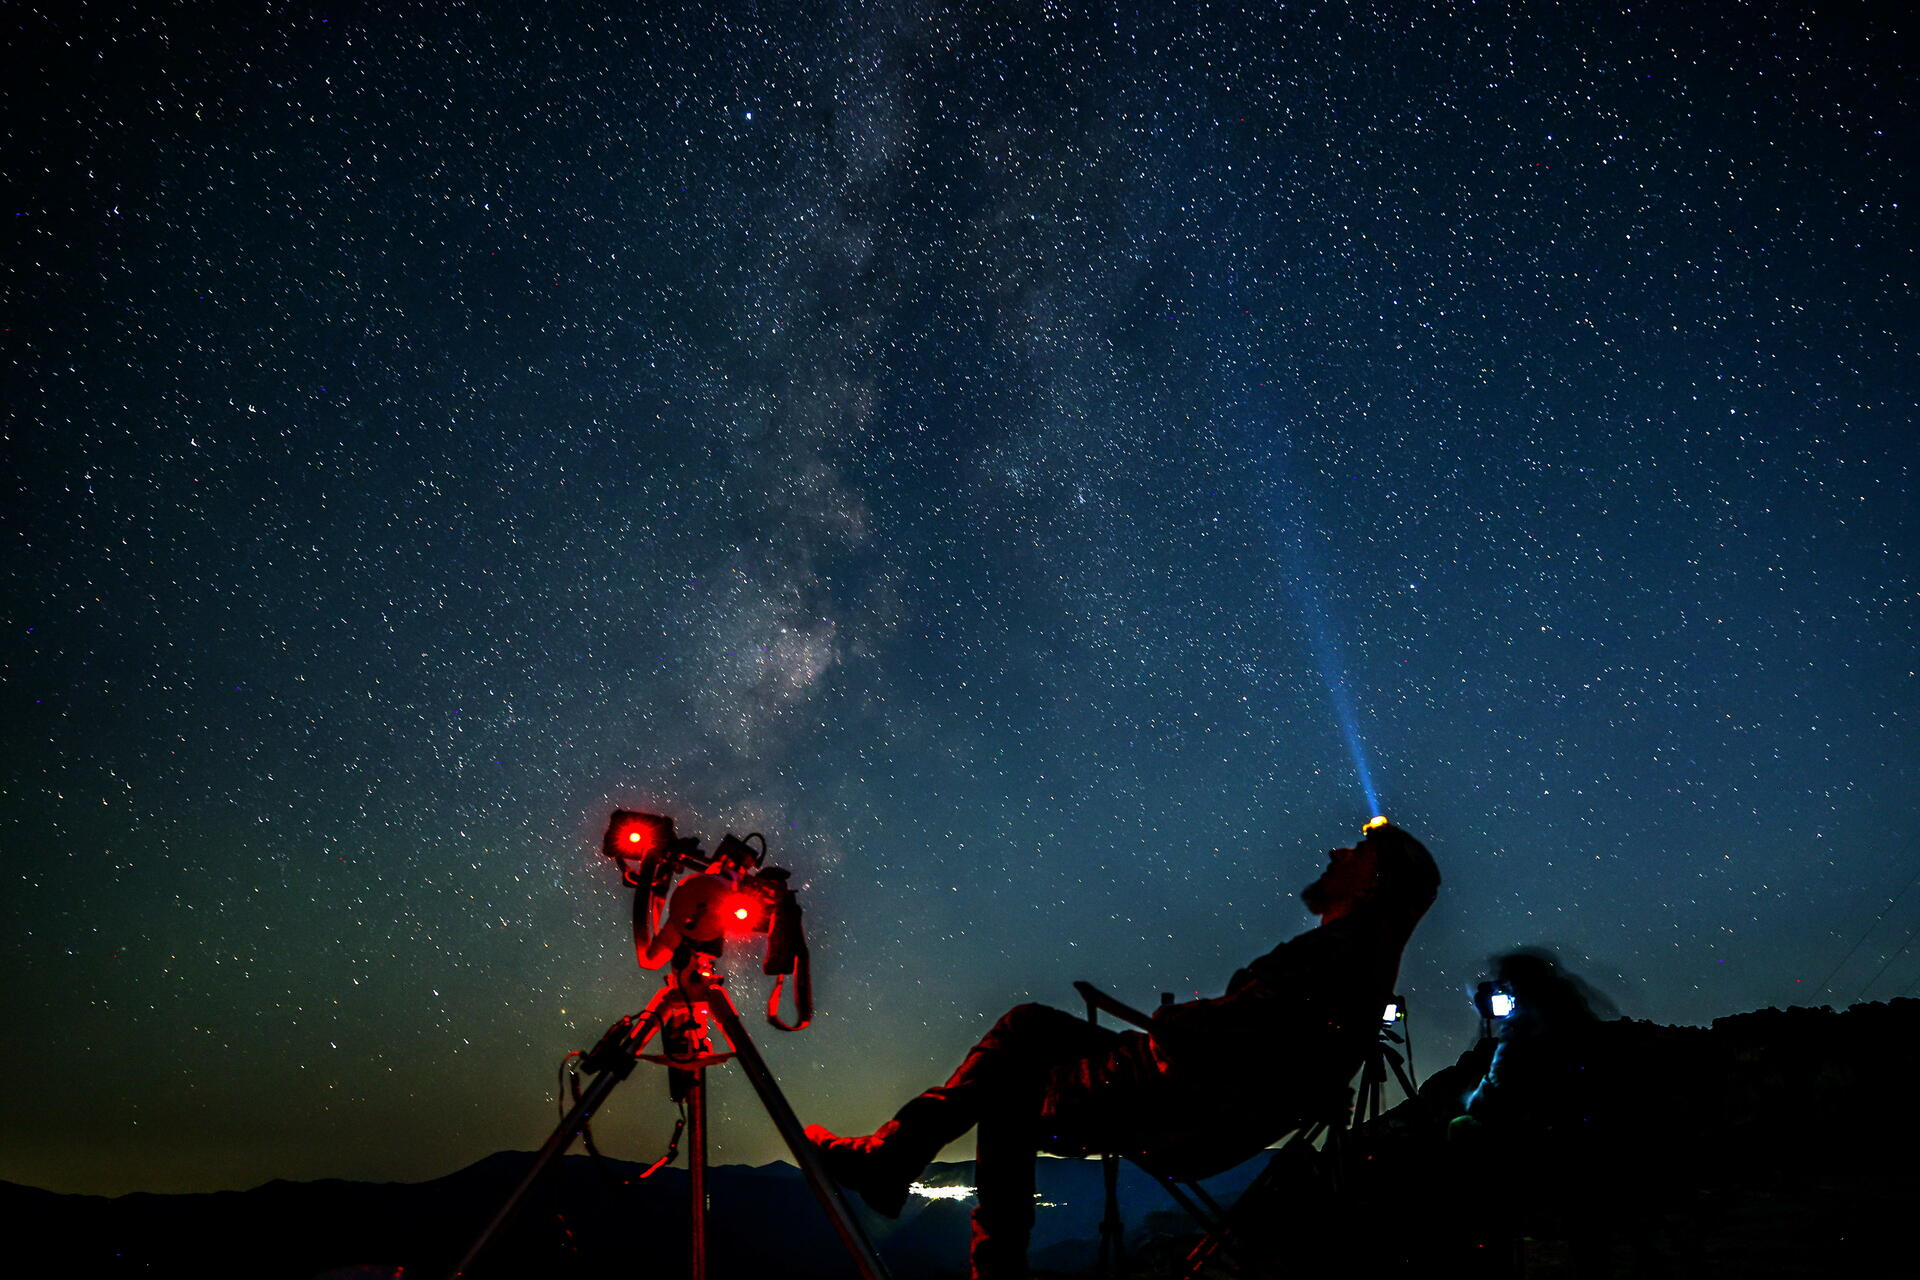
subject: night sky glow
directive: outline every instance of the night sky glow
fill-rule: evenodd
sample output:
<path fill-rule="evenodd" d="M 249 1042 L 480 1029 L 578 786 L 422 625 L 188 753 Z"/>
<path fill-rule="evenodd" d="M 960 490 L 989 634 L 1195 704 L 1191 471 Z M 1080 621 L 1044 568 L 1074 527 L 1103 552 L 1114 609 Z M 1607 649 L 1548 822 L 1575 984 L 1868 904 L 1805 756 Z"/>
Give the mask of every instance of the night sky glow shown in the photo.
<path fill-rule="evenodd" d="M 1294 895 L 1379 803 L 1432 847 L 1447 880 L 1402 974 L 1423 1072 L 1466 1048 L 1487 955 L 1544 944 L 1634 1017 L 1690 1023 L 1765 1005 L 1894 997 L 1920 984 L 1917 819 L 1914 78 L 1902 6 L 1428 3 L 401 3 L 15 6 L 0 104 L 7 147 L 4 709 L 0 1178 L 66 1191 L 205 1190 L 286 1178 L 428 1179 L 547 1133 L 557 1061 L 653 992 L 632 961 L 625 894 L 596 848 L 611 808 L 657 809 L 707 839 L 759 830 L 804 889 L 821 1013 L 810 1031 L 759 1040 L 803 1119 L 862 1132 L 947 1069 L 994 1014 L 1027 998 L 1071 1008 L 1080 977 L 1137 1004 L 1219 990 L 1235 967 L 1309 923 Z M 610 1154 L 653 1159 L 672 1125 L 662 1084 L 642 1069 L 595 1126 Z M 714 1082 L 716 1160 L 763 1162 L 779 1151 L 742 1078 Z"/>

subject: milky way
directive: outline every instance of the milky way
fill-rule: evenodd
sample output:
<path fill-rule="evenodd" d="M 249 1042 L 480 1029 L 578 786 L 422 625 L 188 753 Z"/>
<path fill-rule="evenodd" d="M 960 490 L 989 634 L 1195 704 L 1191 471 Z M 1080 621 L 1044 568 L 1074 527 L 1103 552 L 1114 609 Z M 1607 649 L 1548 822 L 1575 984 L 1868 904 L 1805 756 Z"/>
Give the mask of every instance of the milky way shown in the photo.
<path fill-rule="evenodd" d="M 1913 81 L 1894 7 L 1507 5 L 702 4 L 27 7 L 0 111 L 9 146 L 3 802 L 8 957 L 0 1177 L 68 1191 L 195 1190 L 287 1177 L 428 1178 L 546 1133 L 556 1061 L 651 994 L 632 962 L 622 890 L 594 851 L 609 808 L 656 808 L 707 839 L 758 830 L 804 888 L 822 1016 L 763 1045 L 804 1119 L 863 1130 L 943 1072 L 995 1013 L 1091 977 L 1134 1003 L 1206 991 L 1309 920 L 1292 896 L 1367 816 L 1357 754 L 1390 815 L 1431 843 L 1447 880 L 1402 975 L 1424 1070 L 1465 1047 L 1487 955 L 1544 944 L 1634 1017 L 1696 1022 L 1762 1005 L 1891 997 L 1920 983 L 1916 854 Z M 659 1082 L 640 1075 L 605 1113 L 603 1146 L 651 1159 L 672 1122 Z M 761 1162 L 779 1151 L 743 1081 L 716 1081 L 716 1157 Z"/>

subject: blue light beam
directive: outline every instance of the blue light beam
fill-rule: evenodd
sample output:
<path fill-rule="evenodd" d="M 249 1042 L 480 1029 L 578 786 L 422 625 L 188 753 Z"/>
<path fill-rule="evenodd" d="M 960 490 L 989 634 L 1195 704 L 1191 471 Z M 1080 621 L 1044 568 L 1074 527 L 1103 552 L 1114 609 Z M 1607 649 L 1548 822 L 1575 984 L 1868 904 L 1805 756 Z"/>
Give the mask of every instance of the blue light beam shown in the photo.
<path fill-rule="evenodd" d="M 1317 585 L 1302 581 L 1302 586 L 1296 592 L 1307 621 L 1310 645 L 1355 768 L 1359 784 L 1366 798 L 1368 817 L 1382 812 L 1367 753 L 1337 640 L 1328 622 L 1318 595 Z"/>
<path fill-rule="evenodd" d="M 1310 650 L 1329 697 L 1371 816 L 1382 812 L 1359 716 L 1353 699 L 1340 644 L 1326 608 L 1321 583 L 1325 576 L 1309 539 L 1308 498 L 1286 473 L 1280 453 L 1281 443 L 1276 441 L 1274 446 L 1260 452 L 1259 487 L 1273 541 L 1279 545 L 1278 564 L 1306 630 Z"/>

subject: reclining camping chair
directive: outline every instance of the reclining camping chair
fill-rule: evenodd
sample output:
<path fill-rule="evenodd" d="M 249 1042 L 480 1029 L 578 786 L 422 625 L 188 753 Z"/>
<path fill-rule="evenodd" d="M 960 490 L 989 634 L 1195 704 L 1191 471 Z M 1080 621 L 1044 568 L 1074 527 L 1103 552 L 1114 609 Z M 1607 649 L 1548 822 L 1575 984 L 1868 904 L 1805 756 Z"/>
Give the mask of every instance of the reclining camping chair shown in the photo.
<path fill-rule="evenodd" d="M 1242 1274 L 1257 1277 L 1270 1273 L 1236 1220 L 1244 1209 L 1265 1203 L 1283 1179 L 1304 1167 L 1316 1167 L 1329 1182 L 1338 1179 L 1339 1139 L 1346 1129 L 1354 1091 L 1344 1079 L 1337 1088 L 1303 1107 L 1304 1118 L 1292 1128 L 1267 1136 L 1261 1147 L 1270 1147 L 1281 1137 L 1287 1140 L 1270 1154 L 1267 1165 L 1230 1208 L 1223 1208 L 1206 1190 L 1199 1179 L 1226 1171 L 1242 1160 L 1203 1172 L 1191 1167 L 1170 1171 L 1143 1152 L 1106 1152 L 1101 1155 L 1106 1202 L 1101 1224 L 1098 1275 L 1118 1277 L 1124 1264 L 1124 1230 L 1118 1203 L 1118 1170 L 1124 1157 L 1155 1179 L 1202 1230 L 1202 1239 L 1189 1253 L 1182 1275 L 1196 1277 L 1217 1254 L 1228 1254 Z M 1082 980 L 1073 985 L 1086 1003 L 1088 1020 L 1096 1023 L 1102 1012 L 1144 1031 L 1151 1028 L 1151 1018 Z M 1326 1142 L 1318 1149 L 1313 1145 L 1324 1137 Z"/>

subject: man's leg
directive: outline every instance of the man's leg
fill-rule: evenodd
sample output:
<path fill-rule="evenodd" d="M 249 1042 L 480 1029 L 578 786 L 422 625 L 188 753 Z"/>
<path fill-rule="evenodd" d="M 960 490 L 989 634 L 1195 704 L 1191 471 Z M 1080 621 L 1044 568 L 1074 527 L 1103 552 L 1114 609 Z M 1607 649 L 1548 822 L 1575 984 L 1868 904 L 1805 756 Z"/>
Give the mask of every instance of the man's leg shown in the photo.
<path fill-rule="evenodd" d="M 1035 1214 L 1035 1171 L 1037 1151 L 1037 1106 L 1032 1113 L 991 1108 L 977 1124 L 975 1176 L 977 1202 L 971 1218 L 969 1261 L 971 1280 L 1027 1280 L 1027 1250 Z"/>
<path fill-rule="evenodd" d="M 1103 1052 L 1116 1035 L 1062 1011 L 1037 1004 L 1020 1005 L 1001 1017 L 966 1057 L 944 1085 L 927 1090 L 904 1105 L 894 1118 L 870 1136 L 841 1138 L 818 1126 L 809 1126 L 808 1136 L 820 1149 L 835 1177 L 856 1191 L 877 1211 L 891 1217 L 900 1213 L 912 1181 L 949 1144 L 990 1114 L 1022 1117 L 1030 1145 L 1051 1069 L 1058 1065 Z M 1027 1202 L 1030 1219 L 1032 1149 L 1029 1145 Z"/>
<path fill-rule="evenodd" d="M 972 1216 L 969 1258 L 972 1280 L 1027 1280 L 1027 1250 L 1034 1219 L 1036 1153 L 1042 1139 L 1042 1114 L 1055 1068 L 1099 1059 L 1114 1045 L 1117 1035 L 1057 1009 L 1027 1004 L 1008 1012 L 981 1043 L 990 1050 L 977 1061 L 975 1071 L 955 1073 L 965 1088 L 981 1090 L 982 1100 L 976 1128 L 976 1207 Z"/>

